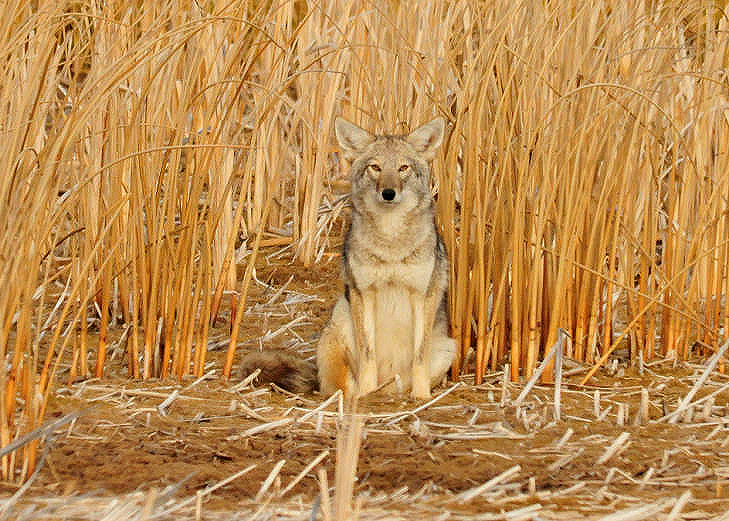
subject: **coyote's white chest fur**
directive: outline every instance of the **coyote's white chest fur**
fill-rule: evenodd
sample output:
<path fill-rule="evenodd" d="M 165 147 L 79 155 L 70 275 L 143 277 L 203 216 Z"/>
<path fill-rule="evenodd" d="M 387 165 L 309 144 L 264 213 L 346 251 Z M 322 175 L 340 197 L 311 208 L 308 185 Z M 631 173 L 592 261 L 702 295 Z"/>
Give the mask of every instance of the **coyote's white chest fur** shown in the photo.
<path fill-rule="evenodd" d="M 405 286 L 393 284 L 379 285 L 376 292 L 375 335 L 375 353 L 377 362 L 378 378 L 378 386 L 399 375 L 404 388 L 409 388 L 411 384 L 411 371 L 413 360 L 413 320 L 409 292 Z"/>
<path fill-rule="evenodd" d="M 339 388 L 350 394 L 363 395 L 399 376 L 403 388 L 412 390 L 414 398 L 429 397 L 431 385 L 442 379 L 455 354 L 455 342 L 450 338 L 445 307 L 449 268 L 446 252 L 435 226 L 433 201 L 430 189 L 430 170 L 428 164 L 442 140 L 445 120 L 439 118 L 406 136 L 375 136 L 339 118 L 335 124 L 340 147 L 353 161 L 351 170 L 353 218 L 344 248 L 343 263 L 345 293 L 336 304 L 330 322 L 323 332 L 316 352 L 321 391 L 328 394 Z"/>
<path fill-rule="evenodd" d="M 377 365 L 377 386 L 392 380 L 397 374 L 404 388 L 411 388 L 411 370 L 413 362 L 414 323 L 413 308 L 413 298 L 420 300 L 425 296 L 435 265 L 435 256 L 428 256 L 416 262 L 408 262 L 398 261 L 367 264 L 352 262 L 352 276 L 363 289 L 374 293 L 374 321 L 372 325 Z M 369 329 L 370 324 L 365 324 L 365 329 Z"/>

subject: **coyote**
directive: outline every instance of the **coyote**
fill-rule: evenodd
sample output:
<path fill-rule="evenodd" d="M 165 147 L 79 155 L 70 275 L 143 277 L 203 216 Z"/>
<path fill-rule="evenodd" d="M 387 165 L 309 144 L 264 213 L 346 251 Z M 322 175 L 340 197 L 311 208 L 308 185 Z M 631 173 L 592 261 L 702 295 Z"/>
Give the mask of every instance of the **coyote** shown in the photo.
<path fill-rule="evenodd" d="M 431 386 L 442 380 L 456 354 L 456 341 L 449 336 L 449 321 L 446 307 L 449 281 L 449 266 L 447 253 L 436 226 L 429 165 L 442 141 L 445 122 L 440 116 L 405 136 L 373 135 L 342 118 L 335 120 L 336 139 L 346 158 L 350 160 L 352 219 L 343 252 L 343 272 L 344 292 L 334 307 L 331 318 L 321 335 L 317 348 L 318 383 L 322 393 L 330 394 L 340 388 L 348 396 L 362 396 L 382 386 L 394 389 L 393 381 L 398 374 L 403 389 L 410 389 L 412 397 L 419 399 L 429 398 Z M 260 367 L 267 376 L 282 373 L 271 356 L 261 352 L 242 364 L 242 372 Z M 288 367 L 297 372 L 295 362 L 289 361 Z"/>

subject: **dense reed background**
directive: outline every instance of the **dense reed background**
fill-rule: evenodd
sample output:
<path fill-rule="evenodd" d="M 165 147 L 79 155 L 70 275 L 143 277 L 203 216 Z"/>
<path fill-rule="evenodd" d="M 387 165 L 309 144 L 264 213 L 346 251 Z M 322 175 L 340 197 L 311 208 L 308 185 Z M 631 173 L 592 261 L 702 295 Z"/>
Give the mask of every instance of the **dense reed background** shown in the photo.
<path fill-rule="evenodd" d="M 312 265 L 330 245 L 329 236 L 346 203 L 346 166 L 340 164 L 331 136 L 333 118 L 340 114 L 372 130 L 405 132 L 439 114 L 449 119 L 451 133 L 435 162 L 439 220 L 452 260 L 451 315 L 463 351 L 453 370 L 461 373 L 468 349 L 475 346 L 476 381 L 509 358 L 512 379 L 529 375 L 562 326 L 571 336 L 566 355 L 591 364 L 604 361 L 616 347 L 628 348 L 632 359 L 711 353 L 726 336 L 729 250 L 729 40 L 723 2 L 615 0 L 540 2 L 529 1 L 243 2 L 39 1 L 11 0 L 0 6 L 0 257 L 0 347 L 5 362 L 0 370 L 0 446 L 37 428 L 60 360 L 71 356 L 70 378 L 104 374 L 108 329 L 123 327 L 132 377 L 203 374 L 209 325 L 224 302 L 232 307 L 232 336 L 224 373 L 229 376 L 256 256 L 261 246 L 290 246 L 300 264 Z M 23 481 L 34 468 L 38 448 L 32 443 L 2 459 L 3 480 Z M 89 342 L 88 327 L 98 328 L 98 342 Z M 245 265 L 244 277 L 237 281 L 235 265 Z"/>

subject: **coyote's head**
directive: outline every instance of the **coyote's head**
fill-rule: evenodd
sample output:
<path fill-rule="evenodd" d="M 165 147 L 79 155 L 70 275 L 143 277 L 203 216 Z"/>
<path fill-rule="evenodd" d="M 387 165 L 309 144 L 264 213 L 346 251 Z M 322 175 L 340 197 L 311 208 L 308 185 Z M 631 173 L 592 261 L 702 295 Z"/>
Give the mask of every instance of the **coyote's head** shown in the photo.
<path fill-rule="evenodd" d="M 354 206 L 371 212 L 384 211 L 397 208 L 410 209 L 431 203 L 429 162 L 433 157 L 443 138 L 445 122 L 443 118 L 439 117 L 420 127 L 408 135 L 403 136 L 373 135 L 357 126 L 340 117 L 335 120 L 336 135 L 339 145 L 349 159 L 353 161 L 351 170 L 352 196 Z"/>

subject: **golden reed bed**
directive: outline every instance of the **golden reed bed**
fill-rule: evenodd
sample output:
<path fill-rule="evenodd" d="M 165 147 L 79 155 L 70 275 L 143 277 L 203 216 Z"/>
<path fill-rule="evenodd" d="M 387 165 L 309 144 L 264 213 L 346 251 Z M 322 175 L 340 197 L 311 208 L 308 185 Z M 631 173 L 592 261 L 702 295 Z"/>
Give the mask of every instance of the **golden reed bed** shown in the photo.
<path fill-rule="evenodd" d="M 5 360 L 1 371 L 0 444 L 5 445 L 40 426 L 61 367 L 65 381 L 104 375 L 110 332 L 123 327 L 127 373 L 135 378 L 204 373 L 211 320 L 228 320 L 232 330 L 221 372 L 231 374 L 260 248 L 274 245 L 296 253 L 296 262 L 305 268 L 327 258 L 337 244 L 348 183 L 331 135 L 334 117 L 341 115 L 369 129 L 407 131 L 439 114 L 447 119 L 450 133 L 434 162 L 439 225 L 452 261 L 450 303 L 453 333 L 462 346 L 453 373 L 473 372 L 477 383 L 508 360 L 511 381 L 530 377 L 562 327 L 569 335 L 564 355 L 597 368 L 618 348 L 635 360 L 714 354 L 725 339 L 729 313 L 729 129 L 726 67 L 729 45 L 724 2 L 526 2 L 136 2 L 16 1 L 0 6 L 0 155 L 3 173 L 0 182 L 0 347 Z M 37 440 L 1 460 L 4 479 L 21 483 L 32 473 L 37 457 Z"/>

